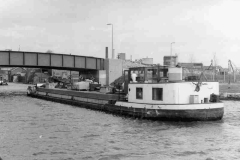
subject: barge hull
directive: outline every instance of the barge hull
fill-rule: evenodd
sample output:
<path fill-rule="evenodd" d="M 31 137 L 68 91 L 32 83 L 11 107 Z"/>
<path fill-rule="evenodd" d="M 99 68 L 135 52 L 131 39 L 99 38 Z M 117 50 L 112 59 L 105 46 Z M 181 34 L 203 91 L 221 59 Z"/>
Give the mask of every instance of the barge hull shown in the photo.
<path fill-rule="evenodd" d="M 224 112 L 224 108 L 199 109 L 176 110 L 160 109 L 156 109 L 136 108 L 130 107 L 120 106 L 113 104 L 100 104 L 83 101 L 76 100 L 72 99 L 68 99 L 56 97 L 53 97 L 48 95 L 44 95 L 33 93 L 27 95 L 29 96 L 39 98 L 51 101 L 74 105 L 79 107 L 97 110 L 114 114 L 118 115 L 122 115 L 135 118 L 147 119 L 156 120 L 179 121 L 209 121 L 218 120 L 222 119 Z"/>

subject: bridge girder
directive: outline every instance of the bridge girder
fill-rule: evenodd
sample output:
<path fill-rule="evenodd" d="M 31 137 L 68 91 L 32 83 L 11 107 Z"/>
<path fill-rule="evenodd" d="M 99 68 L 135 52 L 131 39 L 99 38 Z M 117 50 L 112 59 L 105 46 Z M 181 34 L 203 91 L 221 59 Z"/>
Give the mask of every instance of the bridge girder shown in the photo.
<path fill-rule="evenodd" d="M 82 56 L 65 54 L 45 53 L 33 52 L 11 51 L 0 51 L 0 67 L 15 67 L 36 68 L 46 68 L 51 69 L 72 70 L 76 71 L 85 70 L 104 70 L 104 64 L 105 62 L 103 58 L 90 57 L 86 56 Z"/>

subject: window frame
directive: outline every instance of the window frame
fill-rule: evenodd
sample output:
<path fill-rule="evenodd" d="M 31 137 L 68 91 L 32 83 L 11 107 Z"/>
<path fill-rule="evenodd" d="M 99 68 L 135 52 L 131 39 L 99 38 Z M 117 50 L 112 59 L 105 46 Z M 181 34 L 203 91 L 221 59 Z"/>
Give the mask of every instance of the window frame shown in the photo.
<path fill-rule="evenodd" d="M 153 87 L 152 90 L 152 100 L 161 101 L 163 101 L 163 88 L 155 87 Z M 159 98 L 158 96 L 153 96 L 156 95 L 158 95 L 159 92 L 160 94 Z M 154 94 L 154 90 L 157 90 L 155 91 L 158 93 Z M 158 90 L 159 90 L 159 91 L 158 92 Z"/>
<path fill-rule="evenodd" d="M 141 87 L 136 87 L 136 99 L 143 99 L 143 88 Z M 140 89 L 141 89 L 141 92 L 137 91 Z M 139 94 L 137 93 L 141 93 L 141 95 Z"/>

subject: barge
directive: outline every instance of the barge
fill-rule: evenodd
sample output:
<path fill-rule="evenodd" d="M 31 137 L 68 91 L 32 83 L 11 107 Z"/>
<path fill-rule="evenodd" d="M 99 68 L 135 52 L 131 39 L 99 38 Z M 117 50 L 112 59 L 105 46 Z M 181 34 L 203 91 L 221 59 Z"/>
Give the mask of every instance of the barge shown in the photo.
<path fill-rule="evenodd" d="M 32 97 L 40 98 L 48 100 L 71 104 L 81 107 L 107 112 L 115 114 L 145 119 L 162 120 L 187 121 L 200 121 L 221 120 L 224 114 L 224 104 L 219 99 L 219 82 L 203 82 L 199 80 L 194 82 L 184 81 L 182 78 L 182 68 L 173 67 L 171 68 L 156 66 L 158 67 L 145 67 L 131 68 L 127 71 L 124 72 L 124 94 L 114 93 L 116 94 L 106 94 L 94 91 L 79 91 L 41 88 L 37 87 L 28 87 L 28 95 Z"/>

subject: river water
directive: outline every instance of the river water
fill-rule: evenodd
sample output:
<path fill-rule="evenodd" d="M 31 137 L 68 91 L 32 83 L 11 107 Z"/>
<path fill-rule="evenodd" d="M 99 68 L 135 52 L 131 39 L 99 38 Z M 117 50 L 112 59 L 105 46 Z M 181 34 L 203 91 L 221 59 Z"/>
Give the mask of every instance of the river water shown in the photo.
<path fill-rule="evenodd" d="M 53 102 L 32 98 L 22 95 L 10 95 L 0 95 L 0 155 L 3 160 L 84 160 L 88 159 L 105 160 L 155 160 L 163 159 L 166 160 L 185 160 L 189 159 L 193 160 L 213 160 L 240 159 L 240 102 L 234 101 L 225 101 L 225 114 L 223 120 L 210 122 L 161 122 L 120 117 L 105 113 Z"/>

